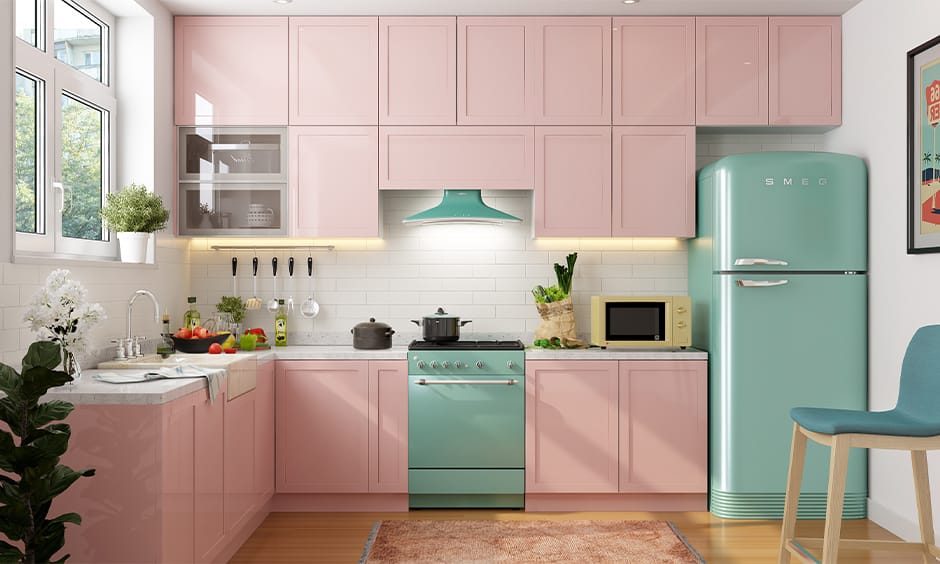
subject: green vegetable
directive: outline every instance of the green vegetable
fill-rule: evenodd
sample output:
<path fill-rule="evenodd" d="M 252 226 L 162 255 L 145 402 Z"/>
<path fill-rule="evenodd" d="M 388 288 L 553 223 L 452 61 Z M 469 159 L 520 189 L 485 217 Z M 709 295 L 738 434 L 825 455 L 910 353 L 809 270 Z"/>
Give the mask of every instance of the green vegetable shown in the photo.
<path fill-rule="evenodd" d="M 564 294 L 566 296 L 570 294 L 575 262 L 577 258 L 577 252 L 569 254 L 566 258 L 567 268 L 555 262 L 554 267 L 558 282 L 558 286 Z"/>

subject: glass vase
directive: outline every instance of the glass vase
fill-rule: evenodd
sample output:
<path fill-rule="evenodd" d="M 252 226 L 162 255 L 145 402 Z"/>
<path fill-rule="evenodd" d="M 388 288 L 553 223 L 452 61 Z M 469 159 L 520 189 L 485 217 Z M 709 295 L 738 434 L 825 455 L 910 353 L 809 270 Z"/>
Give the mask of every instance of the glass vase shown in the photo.
<path fill-rule="evenodd" d="M 62 354 L 62 370 L 71 376 L 72 380 L 70 384 L 77 383 L 81 377 L 81 369 L 78 360 L 72 352 L 63 347 L 61 348 Z"/>

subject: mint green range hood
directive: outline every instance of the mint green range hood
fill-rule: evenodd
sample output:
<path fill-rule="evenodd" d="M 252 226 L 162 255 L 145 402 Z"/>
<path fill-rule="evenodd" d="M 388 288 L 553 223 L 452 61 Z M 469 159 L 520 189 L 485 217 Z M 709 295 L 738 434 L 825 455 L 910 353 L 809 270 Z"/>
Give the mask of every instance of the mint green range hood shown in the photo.
<path fill-rule="evenodd" d="M 522 221 L 520 218 L 490 207 L 483 202 L 480 189 L 444 189 L 442 201 L 436 206 L 402 219 L 404 224 L 419 225 L 458 223 L 481 224 L 497 224 Z"/>

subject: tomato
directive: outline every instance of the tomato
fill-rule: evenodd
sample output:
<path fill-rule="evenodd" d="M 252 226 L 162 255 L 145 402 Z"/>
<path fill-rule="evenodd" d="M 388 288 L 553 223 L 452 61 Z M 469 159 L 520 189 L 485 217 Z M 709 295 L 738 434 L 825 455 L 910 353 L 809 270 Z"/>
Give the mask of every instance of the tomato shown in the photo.
<path fill-rule="evenodd" d="M 224 348 L 223 351 L 224 353 L 229 354 L 234 354 L 238 351 L 237 350 L 236 348 L 230 348 Z"/>
<path fill-rule="evenodd" d="M 208 354 L 218 354 L 222 353 L 222 348 L 220 344 L 218 343 L 213 343 L 209 346 L 208 350 Z"/>
<path fill-rule="evenodd" d="M 182 327 L 184 328 L 180 328 L 174 336 L 175 336 L 181 339 L 190 339 L 193 335 L 191 329 L 186 327 Z"/>

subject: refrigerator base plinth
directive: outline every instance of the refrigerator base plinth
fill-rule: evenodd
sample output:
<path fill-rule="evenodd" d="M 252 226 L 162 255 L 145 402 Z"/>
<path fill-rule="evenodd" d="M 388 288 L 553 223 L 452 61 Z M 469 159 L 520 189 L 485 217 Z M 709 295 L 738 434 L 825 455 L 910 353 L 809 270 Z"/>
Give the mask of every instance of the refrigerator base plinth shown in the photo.
<path fill-rule="evenodd" d="M 732 519 L 782 519 L 785 497 L 785 493 L 746 493 L 712 490 L 709 494 L 709 511 L 715 516 Z M 798 519 L 825 519 L 827 499 L 826 493 L 801 493 L 798 509 Z M 846 492 L 843 511 L 843 519 L 861 519 L 867 517 L 867 493 Z"/>

